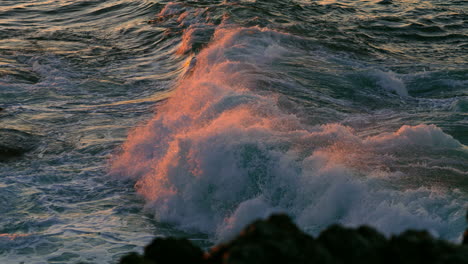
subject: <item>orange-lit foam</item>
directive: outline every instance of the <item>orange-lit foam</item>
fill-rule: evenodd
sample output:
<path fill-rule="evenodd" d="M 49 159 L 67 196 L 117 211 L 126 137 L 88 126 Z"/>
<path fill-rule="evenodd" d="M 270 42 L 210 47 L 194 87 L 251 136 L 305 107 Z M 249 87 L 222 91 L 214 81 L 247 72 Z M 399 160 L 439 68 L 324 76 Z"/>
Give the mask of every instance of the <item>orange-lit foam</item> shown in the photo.
<path fill-rule="evenodd" d="M 435 195 L 430 189 L 391 190 L 383 189 L 372 182 L 378 180 L 365 176 L 370 172 L 381 170 L 383 175 L 389 174 L 382 167 L 387 166 L 388 158 L 411 146 L 438 147 L 458 149 L 463 146 L 436 126 L 404 126 L 399 131 L 366 138 L 359 137 L 351 128 L 338 124 L 310 127 L 304 124 L 295 116 L 280 111 L 275 95 L 255 93 L 256 77 L 287 50 L 284 42 L 290 41 L 290 36 L 270 30 L 255 28 L 220 28 L 215 32 L 213 42 L 198 55 L 192 73 L 182 80 L 166 103 L 158 108 L 154 118 L 130 133 L 121 153 L 112 163 L 112 174 L 136 180 L 136 188 L 148 201 L 147 207 L 159 221 L 171 222 L 184 229 L 206 232 L 225 239 L 254 218 L 264 217 L 274 211 L 285 211 L 292 215 L 302 227 L 313 233 L 334 222 L 342 222 L 352 225 L 371 224 L 388 233 L 396 232 L 415 225 L 442 233 L 451 229 L 447 223 L 459 223 L 463 216 L 454 214 L 452 219 L 441 219 L 438 214 L 425 210 L 425 203 L 444 203 L 447 197 Z M 449 202 L 439 210 L 452 210 L 458 213 L 459 206 Z"/>

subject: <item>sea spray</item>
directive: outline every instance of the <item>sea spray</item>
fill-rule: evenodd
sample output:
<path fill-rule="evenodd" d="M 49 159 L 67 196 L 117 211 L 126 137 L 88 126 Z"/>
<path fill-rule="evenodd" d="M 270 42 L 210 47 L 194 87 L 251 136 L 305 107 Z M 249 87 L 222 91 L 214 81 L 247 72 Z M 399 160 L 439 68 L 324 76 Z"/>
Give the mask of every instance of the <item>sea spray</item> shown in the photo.
<path fill-rule="evenodd" d="M 256 91 L 257 73 L 282 56 L 287 56 L 289 35 L 271 30 L 256 28 L 220 28 L 216 30 L 211 44 L 198 54 L 192 73 L 180 82 L 169 100 L 157 109 L 157 115 L 145 125 L 133 130 L 123 148 L 123 153 L 112 163 L 112 173 L 121 177 L 134 179 L 136 188 L 148 201 L 147 208 L 159 221 L 172 223 L 182 229 L 209 233 L 222 240 L 229 238 L 253 219 L 267 216 L 273 212 L 285 212 L 293 216 L 297 223 L 311 233 L 316 233 L 330 224 L 337 222 L 352 226 L 367 224 L 374 226 L 388 234 L 399 232 L 408 228 L 425 228 L 440 236 L 455 239 L 461 234 L 457 231 L 463 224 L 463 205 L 456 202 L 460 193 L 455 190 L 420 186 L 392 187 L 386 180 L 395 177 L 412 177 L 392 168 L 396 164 L 404 162 L 404 152 L 422 153 L 428 150 L 434 153 L 448 151 L 465 152 L 464 146 L 434 125 L 404 126 L 395 133 L 388 133 L 362 138 L 350 128 L 336 123 L 314 126 L 305 124 L 293 114 L 282 111 L 278 106 L 276 94 Z"/>

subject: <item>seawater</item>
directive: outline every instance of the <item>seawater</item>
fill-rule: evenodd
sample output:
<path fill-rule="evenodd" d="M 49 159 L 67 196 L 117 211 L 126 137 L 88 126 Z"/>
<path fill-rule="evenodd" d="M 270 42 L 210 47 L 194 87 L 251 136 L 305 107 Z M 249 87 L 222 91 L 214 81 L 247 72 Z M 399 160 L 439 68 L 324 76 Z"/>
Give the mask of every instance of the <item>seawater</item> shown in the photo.
<path fill-rule="evenodd" d="M 468 122 L 468 45 L 467 4 L 463 1 L 305 1 L 176 1 L 114 0 L 1 1 L 0 6 L 0 107 L 0 126 L 40 135 L 39 147 L 21 159 L 0 163 L 0 259 L 2 263 L 115 263 L 120 256 L 130 251 L 138 251 L 155 236 L 184 236 L 204 247 L 229 239 L 250 221 L 278 212 L 288 213 L 301 228 L 314 236 L 333 222 L 353 226 L 368 224 L 389 235 L 411 228 L 423 228 L 440 238 L 458 242 L 465 226 L 468 184 Z"/>

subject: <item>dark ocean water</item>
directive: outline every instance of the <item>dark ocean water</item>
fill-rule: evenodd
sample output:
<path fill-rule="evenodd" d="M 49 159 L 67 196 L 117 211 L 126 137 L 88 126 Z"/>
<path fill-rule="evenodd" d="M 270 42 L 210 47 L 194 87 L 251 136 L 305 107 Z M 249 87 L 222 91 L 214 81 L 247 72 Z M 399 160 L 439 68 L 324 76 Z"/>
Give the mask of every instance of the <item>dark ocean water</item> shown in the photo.
<path fill-rule="evenodd" d="M 242 1 L 72 0 L 2 0 L 0 4 L 0 108 L 0 128 L 13 128 L 40 136 L 40 146 L 22 159 L 0 163 L 0 263 L 114 263 L 121 255 L 134 250 L 138 251 L 155 236 L 184 236 L 203 246 L 228 239 L 250 221 L 277 212 L 287 212 L 307 232 L 314 234 L 333 223 L 355 226 L 368 223 L 388 235 L 410 228 L 425 228 L 438 237 L 458 242 L 465 227 L 464 215 L 468 200 L 468 4 L 464 1 L 415 0 L 369 1 L 248 0 Z"/>

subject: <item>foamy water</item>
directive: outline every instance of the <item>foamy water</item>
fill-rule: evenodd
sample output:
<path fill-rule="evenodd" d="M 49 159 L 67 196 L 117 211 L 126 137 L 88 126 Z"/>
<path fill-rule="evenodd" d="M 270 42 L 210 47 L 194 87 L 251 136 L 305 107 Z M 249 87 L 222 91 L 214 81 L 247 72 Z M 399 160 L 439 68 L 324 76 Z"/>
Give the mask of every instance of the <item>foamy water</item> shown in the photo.
<path fill-rule="evenodd" d="M 158 114 L 146 125 L 133 131 L 124 145 L 124 151 L 113 164 L 112 174 L 135 179 L 137 191 L 146 197 L 148 210 L 160 221 L 173 223 L 184 229 L 209 233 L 220 239 L 225 239 L 256 218 L 265 217 L 274 212 L 286 212 L 292 215 L 303 228 L 315 234 L 333 222 L 351 225 L 370 224 L 389 234 L 416 227 L 429 229 L 439 236 L 456 239 L 460 234 L 455 226 L 463 227 L 463 212 L 457 212 L 464 203 L 460 191 L 432 186 L 390 186 L 389 181 L 413 176 L 393 169 L 405 163 L 408 155 L 443 154 L 448 160 L 466 154 L 466 147 L 434 125 L 403 126 L 395 132 L 386 132 L 367 137 L 359 137 L 351 127 L 335 123 L 311 126 L 304 124 L 297 116 L 280 110 L 277 96 L 269 92 L 259 94 L 255 89 L 257 77 L 269 64 L 276 63 L 289 51 L 286 42 L 294 37 L 282 33 L 254 28 L 223 28 L 216 30 L 211 44 L 198 55 L 193 72 L 178 85 L 168 102 L 158 108 Z M 441 208 L 428 208 L 432 204 L 439 204 Z M 384 85 L 392 85 L 391 81 L 383 80 Z M 395 89 L 402 89 L 398 82 Z"/>
<path fill-rule="evenodd" d="M 155 236 L 184 236 L 205 247 L 232 237 L 247 223 L 275 212 L 287 212 L 301 228 L 314 235 L 333 223 L 355 226 L 368 223 L 388 235 L 410 228 L 427 229 L 438 237 L 458 242 L 465 227 L 468 163 L 466 112 L 467 108 L 466 33 L 463 2 L 413 1 L 383 5 L 376 1 L 234 1 L 170 2 L 109 0 L 105 1 L 44 1 L 0 4 L 1 41 L 0 70 L 0 126 L 40 135 L 39 147 L 22 159 L 1 163 L 0 182 L 0 260 L 4 263 L 115 263 L 121 255 L 133 250 L 138 251 Z"/>

